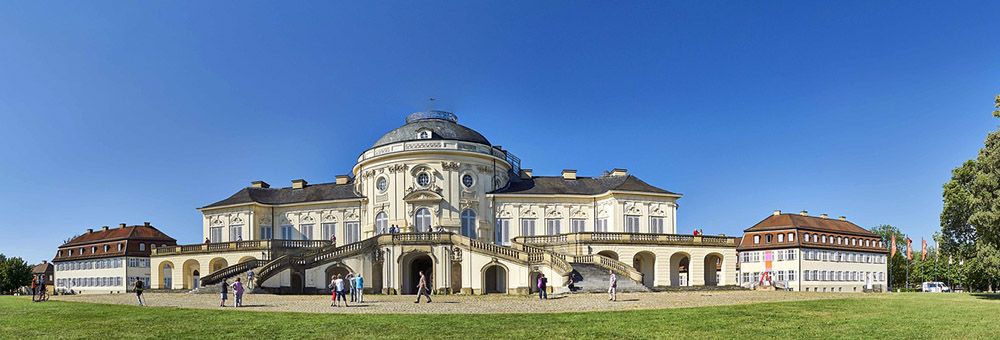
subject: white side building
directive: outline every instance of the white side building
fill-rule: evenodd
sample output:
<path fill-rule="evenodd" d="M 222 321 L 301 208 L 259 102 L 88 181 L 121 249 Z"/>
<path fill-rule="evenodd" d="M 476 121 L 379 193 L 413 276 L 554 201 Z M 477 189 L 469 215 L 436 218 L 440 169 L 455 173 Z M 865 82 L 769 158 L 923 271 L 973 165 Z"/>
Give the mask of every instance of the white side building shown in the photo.
<path fill-rule="evenodd" d="M 805 211 L 798 214 L 784 214 L 776 210 L 775 213 L 747 229 L 737 249 L 740 267 L 739 282 L 743 287 L 773 286 L 777 288 L 797 291 L 842 292 L 884 291 L 888 279 L 885 243 L 879 236 L 841 217 L 833 219 L 825 215 L 811 216 Z"/>
<path fill-rule="evenodd" d="M 118 228 L 103 227 L 97 231 L 90 229 L 85 233 L 71 239 L 60 247 L 53 262 L 56 275 L 55 289 L 59 292 L 86 293 L 119 293 L 131 290 L 136 280 L 143 281 L 145 287 L 150 287 L 150 255 L 152 248 L 176 245 L 176 240 L 153 227 L 148 222 L 143 225 L 129 226 L 121 223 Z"/>

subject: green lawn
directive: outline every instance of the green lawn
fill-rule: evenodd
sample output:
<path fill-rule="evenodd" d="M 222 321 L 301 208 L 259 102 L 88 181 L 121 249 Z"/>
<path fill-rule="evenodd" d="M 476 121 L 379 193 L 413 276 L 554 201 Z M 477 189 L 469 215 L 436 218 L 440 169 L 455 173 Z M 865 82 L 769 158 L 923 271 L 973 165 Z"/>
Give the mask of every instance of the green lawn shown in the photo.
<path fill-rule="evenodd" d="M 873 299 L 857 299 L 845 294 L 846 299 L 641 311 L 539 314 L 459 315 L 353 315 L 257 312 L 109 305 L 63 302 L 32 303 L 28 298 L 0 297 L 0 338 L 181 338 L 240 338 L 244 339 L 301 338 L 400 338 L 417 339 L 440 338 L 481 339 L 506 338 L 565 338 L 588 339 L 666 338 L 911 338 L 1000 338 L 1000 296 L 979 296 L 964 294 L 930 294 L 908 293 Z"/>

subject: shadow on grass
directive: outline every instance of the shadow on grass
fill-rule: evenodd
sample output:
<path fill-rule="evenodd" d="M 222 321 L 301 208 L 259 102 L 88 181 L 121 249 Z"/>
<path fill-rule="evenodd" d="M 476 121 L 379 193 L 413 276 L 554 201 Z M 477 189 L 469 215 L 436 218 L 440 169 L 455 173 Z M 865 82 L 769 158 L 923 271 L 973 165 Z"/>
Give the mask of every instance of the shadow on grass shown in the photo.
<path fill-rule="evenodd" d="M 976 293 L 971 295 L 979 299 L 994 300 L 1000 300 L 1000 294 L 996 293 Z"/>

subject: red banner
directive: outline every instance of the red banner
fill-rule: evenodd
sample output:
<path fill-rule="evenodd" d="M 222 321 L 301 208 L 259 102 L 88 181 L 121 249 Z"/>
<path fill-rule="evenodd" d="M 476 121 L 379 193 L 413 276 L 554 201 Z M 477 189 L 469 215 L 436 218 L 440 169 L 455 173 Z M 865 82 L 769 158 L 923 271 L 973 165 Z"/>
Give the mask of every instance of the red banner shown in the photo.
<path fill-rule="evenodd" d="M 908 260 L 912 260 L 912 241 L 908 236 L 907 239 L 907 249 L 906 256 Z"/>
<path fill-rule="evenodd" d="M 897 247 L 896 236 L 897 235 L 893 234 L 891 236 L 891 254 L 890 258 L 894 257 L 897 251 Z"/>
<path fill-rule="evenodd" d="M 922 237 L 922 248 L 921 261 L 926 260 L 927 250 L 927 242 Z"/>

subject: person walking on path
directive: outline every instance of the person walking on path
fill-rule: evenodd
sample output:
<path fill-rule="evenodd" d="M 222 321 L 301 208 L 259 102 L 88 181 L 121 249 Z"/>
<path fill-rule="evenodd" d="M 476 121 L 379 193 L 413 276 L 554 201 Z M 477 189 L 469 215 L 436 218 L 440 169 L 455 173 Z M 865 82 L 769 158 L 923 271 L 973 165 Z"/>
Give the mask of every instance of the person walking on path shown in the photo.
<path fill-rule="evenodd" d="M 247 288 L 252 290 L 253 289 L 254 281 L 254 273 L 252 269 L 247 272 Z"/>
<path fill-rule="evenodd" d="M 356 276 L 354 274 L 350 274 L 348 275 L 347 286 L 347 291 L 349 292 L 350 296 L 350 301 L 352 302 L 356 302 L 355 287 Z"/>
<path fill-rule="evenodd" d="M 355 299 L 357 303 L 363 303 L 363 295 L 364 283 L 364 279 L 361 273 L 358 273 L 355 278 L 355 294 L 357 295 L 356 299 Z"/>
<path fill-rule="evenodd" d="M 413 303 L 419 303 L 421 296 L 426 295 L 427 299 L 427 303 L 431 303 L 430 290 L 428 286 L 426 277 L 423 271 L 419 271 L 419 280 L 417 286 L 417 291 L 418 295 L 417 300 Z"/>
<path fill-rule="evenodd" d="M 31 290 L 30 294 L 31 292 L 33 302 L 38 302 L 38 296 L 39 298 L 38 289 L 38 277 L 36 276 L 32 276 L 31 287 L 30 285 Z"/>
<path fill-rule="evenodd" d="M 537 283 L 537 287 L 539 290 L 539 296 L 540 300 L 546 299 L 548 298 L 547 293 L 547 279 L 544 275 L 540 273 L 538 277 Z"/>
<path fill-rule="evenodd" d="M 143 294 L 144 284 L 142 280 L 136 280 L 134 286 L 134 288 L 136 296 L 138 303 L 139 306 L 145 306 L 145 305 L 142 294 Z"/>
<path fill-rule="evenodd" d="M 330 285 L 326 287 L 330 289 L 330 307 L 337 307 L 337 276 L 335 273 L 330 279 Z"/>
<path fill-rule="evenodd" d="M 608 289 L 609 297 L 609 301 L 616 301 L 617 283 L 617 277 L 615 273 L 611 270 L 609 270 L 610 277 L 609 278 L 609 291 Z"/>
<path fill-rule="evenodd" d="M 232 286 L 235 298 L 234 303 L 234 307 L 243 307 L 242 299 L 244 292 L 244 288 L 240 278 L 238 276 Z"/>
<path fill-rule="evenodd" d="M 227 280 L 224 280 L 220 286 L 221 286 L 220 297 L 221 298 L 220 303 L 220 307 L 225 307 L 225 303 L 228 297 L 228 292 L 229 284 Z"/>

